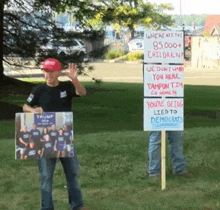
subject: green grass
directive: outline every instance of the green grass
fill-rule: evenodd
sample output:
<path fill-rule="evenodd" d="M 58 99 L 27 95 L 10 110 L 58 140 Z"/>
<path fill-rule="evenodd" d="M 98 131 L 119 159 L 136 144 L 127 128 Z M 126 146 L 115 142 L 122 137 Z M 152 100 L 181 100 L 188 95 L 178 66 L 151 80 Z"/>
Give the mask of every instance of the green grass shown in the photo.
<path fill-rule="evenodd" d="M 175 177 L 172 173 L 172 167 L 167 151 L 167 187 L 166 191 L 161 191 L 160 180 L 152 180 L 148 178 L 146 166 L 147 162 L 148 132 L 142 132 L 142 123 L 143 89 L 142 84 L 105 83 L 98 87 L 91 83 L 83 83 L 89 92 L 86 97 L 74 99 L 74 117 L 76 146 L 81 167 L 81 172 L 79 180 L 82 188 L 83 196 L 86 206 L 94 210 L 184 210 L 213 210 L 220 209 L 219 196 L 220 180 L 219 145 L 220 127 L 219 120 L 211 117 L 198 115 L 192 116 L 193 113 L 199 112 L 215 113 L 220 103 L 220 88 L 204 86 L 185 86 L 185 119 L 184 142 L 184 153 L 191 171 L 196 175 L 194 179 L 186 179 L 182 177 Z M 1 160 L 0 177 L 0 210 L 34 210 L 40 209 L 39 176 L 36 161 L 14 161 L 14 121 L 0 121 L 1 134 L 0 139 L 1 149 L 0 156 Z M 60 163 L 58 162 L 54 177 L 54 200 L 55 208 L 59 210 L 68 209 L 67 194 L 65 177 Z M 23 105 L 27 97 L 12 96 L 0 100 L 9 102 Z"/>

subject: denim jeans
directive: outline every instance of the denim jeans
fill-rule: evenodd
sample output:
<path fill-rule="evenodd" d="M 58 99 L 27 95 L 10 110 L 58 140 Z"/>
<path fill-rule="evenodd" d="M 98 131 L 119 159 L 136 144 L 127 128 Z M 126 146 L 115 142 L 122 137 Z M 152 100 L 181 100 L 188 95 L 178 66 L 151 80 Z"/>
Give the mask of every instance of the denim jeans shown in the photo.
<path fill-rule="evenodd" d="M 167 135 L 169 141 L 169 145 L 170 157 L 172 162 L 173 168 L 173 173 L 176 174 L 182 174 L 186 172 L 187 165 L 186 160 L 183 154 L 183 132 L 181 131 L 166 131 L 166 137 Z M 153 175 L 151 176 L 157 175 L 161 173 L 160 166 L 161 168 L 161 155 L 160 151 L 161 141 L 161 131 L 151 131 L 149 134 L 149 141 L 148 154 L 149 158 L 148 171 L 150 176 Z"/>
<path fill-rule="evenodd" d="M 58 158 L 39 158 L 38 160 L 38 164 L 40 173 L 40 177 L 41 197 L 41 203 L 42 205 L 41 210 L 54 210 L 53 202 L 52 197 L 52 183 L 53 175 L 57 159 Z M 79 168 L 78 162 L 76 157 L 67 157 L 65 158 L 60 158 L 64 171 L 65 175 L 66 175 L 68 191 L 69 199 L 69 203 L 72 209 L 74 210 L 83 205 L 82 198 L 81 189 L 79 184 L 78 181 L 77 173 Z"/>

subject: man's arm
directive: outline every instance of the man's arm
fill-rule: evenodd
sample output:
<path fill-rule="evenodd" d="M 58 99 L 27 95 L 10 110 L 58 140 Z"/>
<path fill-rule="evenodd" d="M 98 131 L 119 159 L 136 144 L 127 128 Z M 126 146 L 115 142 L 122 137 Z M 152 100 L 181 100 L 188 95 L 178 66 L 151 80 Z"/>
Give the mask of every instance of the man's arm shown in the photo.
<path fill-rule="evenodd" d="M 77 77 L 74 79 L 72 79 L 72 82 L 75 87 L 76 91 L 76 94 L 81 96 L 85 96 L 86 94 L 86 89 L 83 87 L 81 85 Z"/>
<path fill-rule="evenodd" d="M 43 109 L 40 107 L 38 107 L 34 108 L 26 104 L 24 104 L 23 109 L 24 112 L 29 112 L 42 114 L 43 113 Z"/>
<path fill-rule="evenodd" d="M 56 149 L 57 145 L 56 147 L 57 143 L 57 140 L 55 140 L 54 149 L 54 151 L 57 151 L 57 147 Z"/>
<path fill-rule="evenodd" d="M 44 149 L 43 147 L 40 155 L 41 159 L 42 158 L 44 153 Z"/>
<path fill-rule="evenodd" d="M 28 144 L 26 142 L 25 143 L 21 137 L 19 138 L 19 142 L 23 144 L 23 145 L 27 147 Z"/>

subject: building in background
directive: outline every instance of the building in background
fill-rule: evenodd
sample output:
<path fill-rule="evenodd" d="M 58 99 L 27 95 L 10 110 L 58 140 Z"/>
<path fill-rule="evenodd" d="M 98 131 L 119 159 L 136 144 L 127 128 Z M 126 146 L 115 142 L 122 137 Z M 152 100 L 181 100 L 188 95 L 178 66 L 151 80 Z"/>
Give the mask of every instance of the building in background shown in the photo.
<path fill-rule="evenodd" d="M 205 37 L 206 36 L 211 36 L 212 34 L 216 34 L 216 29 L 219 30 L 220 22 L 220 15 L 207 15 L 206 20 L 206 21 L 203 33 Z"/>

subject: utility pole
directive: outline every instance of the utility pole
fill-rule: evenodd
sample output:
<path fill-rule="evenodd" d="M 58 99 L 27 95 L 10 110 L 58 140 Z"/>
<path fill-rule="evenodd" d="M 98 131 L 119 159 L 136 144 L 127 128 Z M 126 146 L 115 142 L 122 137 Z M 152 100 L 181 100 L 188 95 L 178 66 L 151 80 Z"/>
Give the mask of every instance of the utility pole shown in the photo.
<path fill-rule="evenodd" d="M 179 25 L 182 26 L 182 11 L 181 4 L 181 0 L 180 1 L 180 21 Z"/>

